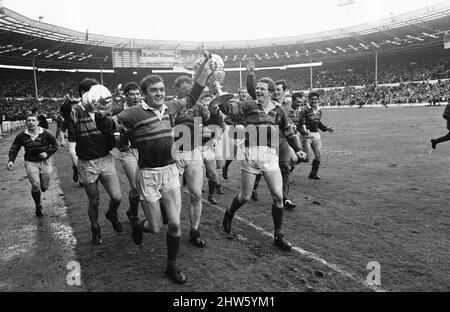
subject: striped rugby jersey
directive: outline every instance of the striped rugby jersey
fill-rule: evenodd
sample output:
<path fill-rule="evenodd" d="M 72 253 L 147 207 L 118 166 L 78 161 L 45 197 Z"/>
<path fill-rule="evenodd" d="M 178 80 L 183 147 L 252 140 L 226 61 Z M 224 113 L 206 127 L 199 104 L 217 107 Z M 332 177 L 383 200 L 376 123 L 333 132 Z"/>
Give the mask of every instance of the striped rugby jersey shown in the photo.
<path fill-rule="evenodd" d="M 184 108 L 181 112 L 177 117 L 175 121 L 175 141 L 177 141 L 184 136 L 184 132 L 181 127 L 177 129 L 177 126 L 183 125 L 188 127 L 191 135 L 189 142 L 191 144 L 184 144 L 180 145 L 180 150 L 192 150 L 196 147 L 202 145 L 202 138 L 196 141 L 194 138 L 196 134 L 196 129 L 194 129 L 194 118 L 201 118 L 201 122 L 203 126 L 210 116 L 210 112 L 208 110 L 204 105 L 200 103 L 196 103 L 194 106 L 188 109 Z"/>
<path fill-rule="evenodd" d="M 128 130 L 123 129 L 120 133 L 120 142 L 118 147 L 119 151 L 124 152 L 130 149 L 131 148 L 136 148 L 136 145 L 132 132 Z M 112 116 L 120 114 L 123 111 L 134 106 L 128 106 L 126 101 L 124 102 L 116 102 L 114 103 L 112 108 L 111 109 Z"/>
<path fill-rule="evenodd" d="M 284 108 L 278 103 L 274 102 L 284 113 L 286 116 L 288 125 L 285 126 L 290 128 L 285 131 L 279 131 L 279 143 L 278 150 L 286 151 L 289 144 L 296 152 L 302 150 L 300 149 L 298 139 L 295 135 L 294 127 L 287 114 Z M 252 98 L 256 101 L 256 89 L 257 81 L 256 77 L 254 73 L 248 73 L 246 79 L 247 79 L 246 83 L 247 91 Z M 285 134 L 287 130 L 289 137 Z M 293 135 L 290 135 L 292 131 Z M 248 120 L 247 123 L 248 125 Z"/>
<path fill-rule="evenodd" d="M 112 135 L 108 133 L 104 134 L 98 129 L 93 116 L 81 105 L 74 105 L 72 108 L 72 120 L 74 124 L 76 137 L 76 154 L 80 159 L 85 161 L 99 158 L 107 156 L 113 147 L 113 140 Z"/>
<path fill-rule="evenodd" d="M 123 111 L 117 116 L 111 117 L 101 113 L 96 113 L 96 122 L 102 132 L 114 132 L 119 131 L 122 127 L 132 131 L 135 140 L 139 155 L 138 164 L 139 168 L 157 168 L 176 163 L 172 156 L 172 148 L 174 145 L 174 133 L 173 129 L 177 117 L 185 110 L 194 106 L 204 88 L 196 82 L 191 90 L 185 98 L 185 104 L 178 100 L 174 100 L 164 103 L 161 112 L 157 109 L 150 107 L 144 102 L 139 105 L 129 108 Z"/>
<path fill-rule="evenodd" d="M 47 158 L 51 157 L 58 149 L 58 144 L 56 139 L 53 134 L 49 131 L 38 126 L 39 132 L 37 137 L 33 140 L 28 132 L 28 129 L 23 130 L 18 134 L 13 142 L 11 147 L 9 151 L 9 161 L 15 161 L 16 157 L 22 146 L 23 146 L 25 151 L 24 158 L 27 161 L 36 162 L 44 160 L 39 157 L 39 154 L 46 152 L 48 156 Z"/>
<path fill-rule="evenodd" d="M 220 127 L 221 131 L 222 134 L 225 129 L 225 124 L 223 116 L 218 106 L 219 105 L 211 105 L 211 103 L 208 107 L 208 110 L 210 114 L 210 117 L 204 124 L 205 127 L 212 126 L 216 126 Z M 216 132 L 213 132 L 211 136 L 209 137 L 203 137 L 203 145 L 204 145 L 210 140 L 214 138 L 215 138 Z M 210 130 L 215 131 L 214 127 L 209 127 Z M 217 131 L 219 131 L 218 128 Z"/>
<path fill-rule="evenodd" d="M 299 118 L 298 129 L 301 129 L 302 124 L 306 125 L 306 128 L 311 132 L 318 132 L 318 128 L 324 132 L 328 129 L 321 121 L 322 115 L 322 111 L 319 107 L 316 113 L 309 105 L 306 107 L 302 108 L 300 114 Z"/>
<path fill-rule="evenodd" d="M 281 146 L 282 138 L 285 137 L 289 144 L 296 152 L 301 151 L 297 137 L 294 132 L 293 125 L 289 120 L 287 115 L 284 110 L 278 103 L 271 101 L 272 106 L 267 113 L 262 106 L 255 100 L 247 100 L 239 103 L 242 116 L 245 117 L 247 127 L 250 126 L 255 126 L 256 130 L 256 136 L 254 141 L 251 134 L 246 131 L 246 139 L 245 141 L 246 147 L 253 146 L 268 146 L 274 148 L 278 151 Z M 230 113 L 230 103 L 220 104 L 219 106 L 222 112 L 227 115 Z"/>

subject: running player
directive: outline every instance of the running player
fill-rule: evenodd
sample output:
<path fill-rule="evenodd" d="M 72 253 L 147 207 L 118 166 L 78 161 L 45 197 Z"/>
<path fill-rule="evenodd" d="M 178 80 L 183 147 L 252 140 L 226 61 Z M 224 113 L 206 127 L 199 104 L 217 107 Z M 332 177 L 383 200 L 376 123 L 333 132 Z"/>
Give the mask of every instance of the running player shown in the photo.
<path fill-rule="evenodd" d="M 110 197 L 109 208 L 105 216 L 111 223 L 115 231 L 119 233 L 123 231 L 122 226 L 118 218 L 117 211 L 121 201 L 121 191 L 119 181 L 116 173 L 114 160 L 110 152 L 113 147 L 113 140 L 112 136 L 103 134 L 97 127 L 94 117 L 95 115 L 91 106 L 77 105 L 70 106 L 70 103 L 65 103 L 61 109 L 62 114 L 64 119 L 69 120 L 73 123 L 75 129 L 76 141 L 76 153 L 78 157 L 78 172 L 80 181 L 83 185 L 89 201 L 88 214 L 91 226 L 92 238 L 92 243 L 98 245 L 102 243 L 101 230 L 98 220 L 99 193 L 98 186 L 99 179 Z M 98 84 L 94 79 L 86 78 L 80 82 L 79 89 L 80 96 L 90 91 L 91 87 Z"/>
<path fill-rule="evenodd" d="M 136 184 L 136 174 L 138 158 L 138 153 L 135 140 L 131 133 L 126 131 L 122 131 L 121 136 L 119 150 L 120 154 L 119 159 L 129 182 L 129 209 L 125 212 L 131 225 L 132 224 L 138 221 L 139 193 L 138 195 Z M 141 95 L 139 87 L 136 82 L 130 82 L 125 85 L 123 90 L 126 100 L 117 108 L 113 110 L 113 115 L 117 115 L 124 110 L 140 104 L 141 100 Z"/>
<path fill-rule="evenodd" d="M 281 131 L 280 136 L 279 157 L 279 166 L 281 171 L 283 187 L 283 206 L 288 210 L 295 209 L 296 205 L 292 200 L 288 199 L 289 189 L 290 173 L 294 170 L 297 159 L 298 159 L 293 149 L 289 145 Z M 286 98 L 285 93 L 287 88 L 287 84 L 285 80 L 279 80 L 275 82 L 276 88 L 272 99 L 280 105 L 284 110 L 288 117 L 291 107 L 291 103 Z M 253 99 L 256 99 L 255 89 L 256 83 L 256 78 L 254 72 L 254 65 L 252 60 L 248 60 L 246 64 L 247 70 L 247 86 L 248 92 Z M 257 188 L 262 177 L 262 172 L 256 177 L 252 195 L 253 200 L 258 200 Z M 288 118 L 289 122 L 292 123 L 289 117 Z"/>
<path fill-rule="evenodd" d="M 437 144 L 450 140 L 450 103 L 446 105 L 443 115 L 443 118 L 447 120 L 447 130 L 449 130 L 449 134 L 448 132 L 445 136 L 440 137 L 436 139 L 431 139 L 431 144 L 433 149 L 435 149 Z"/>
<path fill-rule="evenodd" d="M 334 128 L 325 126 L 321 121 L 322 115 L 322 110 L 318 107 L 319 94 L 313 92 L 309 94 L 309 105 L 301 110 L 298 127 L 297 127 L 301 135 L 301 139 L 303 150 L 310 154 L 311 149 L 313 152 L 315 157 L 312 163 L 312 168 L 309 174 L 309 178 L 317 180 L 321 179 L 318 175 L 318 171 L 320 166 L 321 156 L 321 144 L 320 135 L 318 131 L 319 129 L 324 132 L 334 132 Z"/>
<path fill-rule="evenodd" d="M 78 162 L 78 158 L 76 154 L 76 133 L 74 125 L 70 118 L 70 114 L 65 116 L 61 109 L 61 108 L 71 106 L 78 105 L 79 101 L 71 98 L 69 95 L 66 95 L 64 103 L 66 104 L 60 107 L 60 113 L 64 120 L 61 130 L 63 132 L 67 131 L 67 138 L 69 150 L 70 157 L 71 157 L 73 173 L 72 178 L 74 183 L 79 183 L 80 186 L 83 187 L 83 184 L 79 180 L 78 167 L 77 169 Z M 70 112 L 71 108 L 69 111 Z"/>
<path fill-rule="evenodd" d="M 226 180 L 228 180 L 228 173 L 229 167 L 234 158 L 236 159 L 239 146 L 241 142 L 234 136 L 237 135 L 236 130 L 240 129 L 240 130 L 244 131 L 245 123 L 245 118 L 240 114 L 239 109 L 239 101 L 236 99 L 232 99 L 228 102 L 231 108 L 230 115 L 226 116 L 224 121 L 225 123 L 225 134 L 227 137 L 227 142 L 230 142 L 231 147 L 230 149 L 233 154 L 226 158 L 225 164 L 222 169 L 222 177 Z M 248 99 L 247 95 L 247 91 L 245 89 L 245 99 Z M 230 137 L 231 134 L 234 137 Z"/>
<path fill-rule="evenodd" d="M 203 164 L 202 149 L 200 138 L 194 138 L 197 134 L 196 127 L 201 128 L 204 123 L 210 116 L 208 109 L 201 103 L 209 94 L 202 94 L 199 101 L 192 107 L 183 111 L 177 117 L 175 121 L 175 141 L 182 143 L 177 153 L 177 165 L 180 176 L 180 184 L 183 184 L 183 180 L 185 181 L 189 191 L 191 204 L 190 207 L 190 221 L 191 225 L 190 234 L 190 241 L 195 245 L 199 247 L 204 247 L 206 243 L 200 236 L 199 226 L 200 226 L 202 211 Z M 184 136 L 187 132 L 185 126 L 189 129 L 190 137 L 188 141 Z"/>
<path fill-rule="evenodd" d="M 13 142 L 9 152 L 9 160 L 7 166 L 8 170 L 14 170 L 14 163 L 18 153 L 23 145 L 25 152 L 24 156 L 26 173 L 32 187 L 31 192 L 32 197 L 35 203 L 35 215 L 38 217 L 43 217 L 41 201 L 41 191 L 44 192 L 48 189 L 50 181 L 50 174 L 52 171 L 52 160 L 51 156 L 57 151 L 58 147 L 57 140 L 51 132 L 38 126 L 38 118 L 36 114 L 30 113 L 26 120 L 27 128 L 19 133 Z"/>
<path fill-rule="evenodd" d="M 304 159 L 307 155 L 301 151 L 300 145 L 286 114 L 282 108 L 271 99 L 276 88 L 275 83 L 269 78 L 261 78 L 256 85 L 256 100 L 243 101 L 239 103 L 241 114 L 245 117 L 247 126 L 246 147 L 245 159 L 241 161 L 241 192 L 235 196 L 231 205 L 225 212 L 223 220 L 223 227 L 226 234 L 231 234 L 231 223 L 236 211 L 250 199 L 256 175 L 262 172 L 272 196 L 272 214 L 274 225 L 274 244 L 284 250 L 291 250 L 291 245 L 284 237 L 282 233 L 283 207 L 282 180 L 277 154 L 278 142 L 282 137 L 279 132 L 283 132 L 286 139 L 296 152 L 297 157 Z M 229 115 L 231 108 L 228 102 L 218 106 L 224 114 Z"/>
<path fill-rule="evenodd" d="M 161 197 L 165 205 L 168 221 L 168 229 L 166 237 L 167 249 L 167 268 L 165 272 L 174 283 L 181 284 L 185 283 L 186 278 L 176 265 L 180 246 L 181 230 L 180 224 L 181 202 L 181 195 L 178 170 L 175 162 L 177 147 L 174 143 L 173 128 L 176 118 L 184 111 L 194 106 L 202 92 L 209 76 L 213 74 L 215 69 L 208 61 L 211 55 L 207 56 L 198 71 L 194 85 L 184 99 L 165 102 L 165 88 L 163 80 L 160 76 L 152 75 L 145 77 L 141 82 L 141 88 L 144 98 L 142 104 L 128 109 L 116 116 L 110 117 L 105 114 L 96 113 L 96 121 L 103 131 L 114 132 L 121 127 L 131 130 L 135 139 L 139 154 L 137 177 L 137 185 L 142 205 L 146 218 L 133 225 L 133 241 L 138 245 L 142 243 L 143 237 L 143 232 L 159 233 L 162 226 L 160 203 Z"/>
<path fill-rule="evenodd" d="M 215 206 L 217 203 L 213 196 L 216 190 L 220 194 L 225 194 L 220 183 L 220 178 L 217 170 L 223 168 L 223 155 L 222 151 L 223 147 L 222 135 L 224 130 L 224 120 L 222 114 L 219 109 L 218 105 L 211 102 L 212 96 L 208 94 L 208 95 L 204 97 L 201 103 L 209 110 L 210 115 L 209 119 L 205 122 L 204 126 L 208 129 L 209 137 L 204 137 L 203 144 L 203 155 L 206 171 L 206 175 L 208 179 L 208 201 Z"/>

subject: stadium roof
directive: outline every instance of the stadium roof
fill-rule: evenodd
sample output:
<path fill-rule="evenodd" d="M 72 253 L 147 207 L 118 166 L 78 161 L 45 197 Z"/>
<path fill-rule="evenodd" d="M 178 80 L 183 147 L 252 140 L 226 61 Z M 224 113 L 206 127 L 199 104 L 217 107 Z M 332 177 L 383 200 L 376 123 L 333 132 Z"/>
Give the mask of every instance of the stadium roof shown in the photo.
<path fill-rule="evenodd" d="M 0 8 L 0 63 L 14 65 L 30 64 L 34 60 L 40 66 L 50 65 L 65 68 L 81 67 L 79 68 L 98 67 L 111 68 L 112 48 L 126 48 L 175 49 L 194 52 L 204 45 L 212 52 L 220 54 L 230 66 L 246 57 L 253 57 L 266 62 L 278 63 L 283 62 L 288 63 L 295 59 L 305 59 L 355 55 L 363 55 L 370 52 L 412 48 L 416 47 L 436 45 L 443 42 L 444 35 L 450 32 L 450 1 L 445 1 L 425 8 L 374 22 L 330 31 L 295 36 L 244 41 L 217 41 L 205 42 L 134 39 L 83 33 L 34 20 L 6 8 Z"/>

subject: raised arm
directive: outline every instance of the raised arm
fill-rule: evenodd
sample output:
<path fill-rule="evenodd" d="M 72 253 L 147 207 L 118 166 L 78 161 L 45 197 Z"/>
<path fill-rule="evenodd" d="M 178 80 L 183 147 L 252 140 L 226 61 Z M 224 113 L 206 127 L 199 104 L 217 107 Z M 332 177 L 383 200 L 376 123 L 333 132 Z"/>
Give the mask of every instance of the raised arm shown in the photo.
<path fill-rule="evenodd" d="M 252 98 L 252 99 L 256 100 L 256 89 L 257 81 L 256 76 L 254 72 L 254 63 L 252 59 L 245 59 L 244 61 L 246 65 L 247 76 L 246 79 L 246 85 L 247 91 Z"/>
<path fill-rule="evenodd" d="M 205 51 L 204 59 L 202 63 L 196 73 L 195 72 L 194 84 L 192 88 L 186 97 L 177 102 L 172 103 L 178 103 L 175 108 L 179 113 L 184 108 L 188 109 L 194 106 L 197 102 L 203 90 L 206 85 L 206 83 L 210 76 L 214 74 L 214 73 L 217 68 L 217 64 L 210 62 L 211 58 L 211 54 Z"/>

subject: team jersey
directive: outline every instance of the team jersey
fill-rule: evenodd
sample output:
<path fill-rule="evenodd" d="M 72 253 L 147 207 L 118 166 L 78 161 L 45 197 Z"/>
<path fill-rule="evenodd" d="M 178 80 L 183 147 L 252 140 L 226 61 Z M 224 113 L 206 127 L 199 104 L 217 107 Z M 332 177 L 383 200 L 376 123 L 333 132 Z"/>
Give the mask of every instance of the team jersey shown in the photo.
<path fill-rule="evenodd" d="M 185 133 L 182 127 L 176 127 L 182 125 L 189 127 L 190 137 L 189 142 L 185 141 L 181 142 L 180 140 L 179 150 L 181 151 L 192 150 L 197 147 L 201 145 L 202 141 L 201 139 L 195 140 L 195 136 L 197 135 L 197 129 L 195 129 L 195 122 L 198 122 L 204 125 L 210 117 L 210 113 L 204 105 L 200 103 L 196 103 L 194 106 L 188 109 L 183 109 L 181 113 L 177 117 L 175 121 L 175 142 L 183 138 Z M 196 121 L 195 118 L 199 118 Z M 180 144 L 185 143 L 187 144 Z"/>
<path fill-rule="evenodd" d="M 209 105 L 208 108 L 210 114 L 210 118 L 204 123 L 204 126 L 209 128 L 211 131 L 215 131 L 211 134 L 212 135 L 207 137 L 203 137 L 203 145 L 205 145 L 210 140 L 215 138 L 216 134 L 222 134 L 225 128 L 225 124 L 223 116 L 218 106 L 216 105 Z M 216 128 L 218 127 L 221 129 L 213 129 Z"/>
<path fill-rule="evenodd" d="M 245 120 L 247 127 L 252 126 L 254 127 L 256 133 L 250 133 L 246 131 L 245 147 L 256 146 L 268 146 L 274 148 L 278 151 L 283 137 L 285 137 L 289 144 L 296 152 L 301 151 L 297 137 L 294 132 L 293 125 L 289 120 L 285 112 L 278 103 L 271 101 L 270 106 L 267 111 L 255 100 L 250 100 L 239 103 L 241 113 Z M 224 114 L 229 115 L 231 107 L 227 102 L 218 106 Z"/>
<path fill-rule="evenodd" d="M 120 133 L 120 137 L 118 145 L 118 149 L 122 152 L 129 150 L 131 148 L 136 148 L 136 145 L 134 137 L 132 131 L 123 129 Z M 128 106 L 126 102 L 127 101 L 123 102 L 116 102 L 114 103 L 112 108 L 111 109 L 112 116 L 120 114 L 123 111 L 129 108 L 134 107 L 132 106 Z"/>
<path fill-rule="evenodd" d="M 97 127 L 94 116 L 89 113 L 82 105 L 74 105 L 72 108 L 72 121 L 75 129 L 76 141 L 76 154 L 80 159 L 85 161 L 99 158 L 107 156 L 113 147 L 113 139 L 111 134 L 107 133 L 102 133 Z"/>
<path fill-rule="evenodd" d="M 174 145 L 174 140 L 173 127 L 178 116 L 186 109 L 188 109 L 195 105 L 204 87 L 196 83 L 185 98 L 185 102 L 176 100 L 164 103 L 161 110 L 149 106 L 144 102 L 139 105 L 126 109 L 119 114 L 113 117 L 100 113 L 96 113 L 96 122 L 102 132 L 114 132 L 123 128 L 132 131 L 135 140 L 139 155 L 138 164 L 139 168 L 157 168 L 166 166 L 175 163 L 172 153 L 172 148 Z"/>
<path fill-rule="evenodd" d="M 295 144 L 299 144 L 295 133 L 293 125 L 288 116 L 285 109 L 279 104 L 275 102 L 278 107 L 283 111 L 287 119 L 287 124 L 289 124 L 287 127 L 292 130 L 288 130 L 289 135 L 291 135 L 290 132 L 294 133 L 295 139 L 291 137 L 287 137 L 285 131 L 279 131 L 279 142 L 278 151 L 288 151 L 289 144 L 295 151 L 302 150 L 298 146 L 294 147 Z M 256 101 L 256 88 L 257 82 L 256 77 L 254 73 L 247 73 L 247 81 L 246 83 L 247 91 L 252 98 Z M 286 102 L 285 104 L 291 104 Z M 298 150 L 295 148 L 299 148 Z"/>
<path fill-rule="evenodd" d="M 37 137 L 33 140 L 27 129 L 23 130 L 18 134 L 13 142 L 9 152 L 9 161 L 15 161 L 16 157 L 22 146 L 23 146 L 25 151 L 24 158 L 27 161 L 36 162 L 44 160 L 38 156 L 44 152 L 48 155 L 46 159 L 52 156 L 56 152 L 58 148 L 58 144 L 56 139 L 53 134 L 49 131 L 38 126 L 39 132 Z"/>
<path fill-rule="evenodd" d="M 319 129 L 323 131 L 323 132 L 327 131 L 328 128 L 321 122 L 322 114 L 322 110 L 320 109 L 314 112 L 314 110 L 309 106 L 307 106 L 302 109 L 300 113 L 299 120 L 299 124 L 298 129 L 302 129 L 301 128 L 302 125 L 306 125 L 306 128 L 311 132 L 318 132 Z"/>

